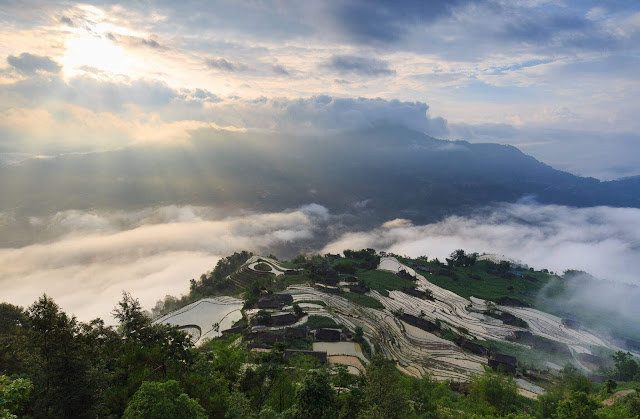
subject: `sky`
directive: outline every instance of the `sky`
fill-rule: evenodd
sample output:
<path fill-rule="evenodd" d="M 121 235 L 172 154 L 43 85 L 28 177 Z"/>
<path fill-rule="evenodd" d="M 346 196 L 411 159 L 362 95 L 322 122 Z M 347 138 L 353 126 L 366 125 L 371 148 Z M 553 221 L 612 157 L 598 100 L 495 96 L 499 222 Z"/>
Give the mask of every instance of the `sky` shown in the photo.
<path fill-rule="evenodd" d="M 356 0 L 322 2 L 268 1 L 104 1 L 88 2 L 0 1 L 0 164 L 10 164 L 29 157 L 83 152 L 99 152 L 148 143 L 187 143 L 193 131 L 205 127 L 280 132 L 319 132 L 369 124 L 378 120 L 402 124 L 438 138 L 511 144 L 556 168 L 605 180 L 640 174 L 640 99 L 640 3 L 633 1 L 459 0 L 401 1 L 392 2 Z"/>

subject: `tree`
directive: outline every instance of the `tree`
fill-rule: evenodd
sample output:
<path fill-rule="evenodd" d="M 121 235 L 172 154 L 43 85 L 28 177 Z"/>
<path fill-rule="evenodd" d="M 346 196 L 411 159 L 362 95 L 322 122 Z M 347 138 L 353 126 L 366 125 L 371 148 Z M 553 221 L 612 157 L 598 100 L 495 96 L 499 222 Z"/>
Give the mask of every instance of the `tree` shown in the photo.
<path fill-rule="evenodd" d="M 352 274 L 356 272 L 356 269 L 354 265 L 348 260 L 342 260 L 334 264 L 333 268 L 338 272 L 348 274 Z"/>
<path fill-rule="evenodd" d="M 97 381 L 93 375 L 90 352 L 94 343 L 85 335 L 74 317 L 68 317 L 50 297 L 44 295 L 27 310 L 29 326 L 28 343 L 31 352 L 35 357 L 31 372 L 34 388 L 34 409 L 39 417 L 87 417 L 95 416 L 93 410 L 97 401 Z"/>
<path fill-rule="evenodd" d="M 255 320 L 258 325 L 271 326 L 272 322 L 271 314 L 265 310 L 261 310 L 255 315 Z"/>
<path fill-rule="evenodd" d="M 197 402 L 182 391 L 177 381 L 173 380 L 165 382 L 153 382 L 145 381 L 128 404 L 122 419 L 195 419 L 206 418 L 205 411 Z"/>
<path fill-rule="evenodd" d="M 27 399 L 33 387 L 31 380 L 20 378 L 13 380 L 4 375 L 0 375 L 0 418 L 5 419 L 13 419 L 19 417 L 14 414 L 18 412 L 22 405 Z"/>
<path fill-rule="evenodd" d="M 354 341 L 359 342 L 357 343 L 362 343 L 364 339 L 364 335 L 363 328 L 360 326 L 356 326 L 354 334 Z"/>
<path fill-rule="evenodd" d="M 484 374 L 474 377 L 471 382 L 470 387 L 469 399 L 479 411 L 477 413 L 488 414 L 497 413 L 498 415 L 503 416 L 514 411 L 515 405 L 517 398 L 517 386 L 513 377 L 506 377 L 494 371 L 487 370 Z"/>
<path fill-rule="evenodd" d="M 604 384 L 605 390 L 608 393 L 612 393 L 615 388 L 617 387 L 617 383 L 612 379 L 610 378 L 606 380 Z"/>
<path fill-rule="evenodd" d="M 599 406 L 597 402 L 589 397 L 585 392 L 572 392 L 568 399 L 559 402 L 555 417 L 558 419 L 595 419 L 596 416 L 595 412 Z"/>
<path fill-rule="evenodd" d="M 618 351 L 612 356 L 615 364 L 615 376 L 618 380 L 623 381 L 630 381 L 634 379 L 640 372 L 640 365 L 634 360 L 632 355 L 628 352 Z"/>
<path fill-rule="evenodd" d="M 328 375 L 328 371 L 323 369 L 309 371 L 301 383 L 296 392 L 296 398 L 298 407 L 302 418 L 308 418 L 312 419 L 325 417 L 325 411 L 332 411 L 335 393 L 329 381 Z"/>
<path fill-rule="evenodd" d="M 300 307 L 298 303 L 294 303 L 293 305 L 293 309 L 296 316 L 301 317 L 304 313 L 303 309 Z"/>
<path fill-rule="evenodd" d="M 372 410 L 371 414 L 380 414 L 384 417 L 389 418 L 404 418 L 409 415 L 410 409 L 408 398 L 403 386 L 401 386 L 399 373 L 391 362 L 383 358 L 381 354 L 375 354 L 366 370 L 365 400 L 367 406 L 377 406 Z"/>

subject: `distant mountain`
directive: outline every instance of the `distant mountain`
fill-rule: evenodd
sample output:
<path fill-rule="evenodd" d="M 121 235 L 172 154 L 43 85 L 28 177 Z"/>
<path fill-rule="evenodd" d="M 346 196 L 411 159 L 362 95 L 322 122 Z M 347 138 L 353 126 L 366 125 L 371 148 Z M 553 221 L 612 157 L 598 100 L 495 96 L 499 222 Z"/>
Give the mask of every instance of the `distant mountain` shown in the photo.
<path fill-rule="evenodd" d="M 602 205 L 640 207 L 640 177 L 607 182 L 577 176 L 554 169 L 512 146 L 439 140 L 398 126 L 376 126 L 370 128 L 321 136 L 270 135 L 259 133 L 238 133 L 216 130 L 195 131 L 188 145 L 139 147 L 101 153 L 67 155 L 49 159 L 32 159 L 19 164 L 0 168 L 0 211 L 10 211 L 26 215 L 46 213 L 73 208 L 127 208 L 173 203 L 188 203 L 257 210 L 278 210 L 312 202 L 325 205 L 335 212 L 358 213 L 357 222 L 367 224 L 401 216 L 419 222 L 429 222 L 449 213 L 461 213 L 478 206 L 500 201 L 515 201 L 527 195 L 534 195 L 539 202 L 579 206 Z"/>

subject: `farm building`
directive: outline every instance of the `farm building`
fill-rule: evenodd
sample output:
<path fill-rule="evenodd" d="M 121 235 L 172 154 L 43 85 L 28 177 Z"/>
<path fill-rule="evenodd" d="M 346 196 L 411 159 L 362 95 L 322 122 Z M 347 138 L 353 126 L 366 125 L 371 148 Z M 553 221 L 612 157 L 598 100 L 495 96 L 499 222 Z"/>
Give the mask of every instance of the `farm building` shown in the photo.
<path fill-rule="evenodd" d="M 339 329 L 319 328 L 321 329 L 315 329 L 313 332 L 316 341 L 337 342 L 341 340 L 341 330 Z"/>

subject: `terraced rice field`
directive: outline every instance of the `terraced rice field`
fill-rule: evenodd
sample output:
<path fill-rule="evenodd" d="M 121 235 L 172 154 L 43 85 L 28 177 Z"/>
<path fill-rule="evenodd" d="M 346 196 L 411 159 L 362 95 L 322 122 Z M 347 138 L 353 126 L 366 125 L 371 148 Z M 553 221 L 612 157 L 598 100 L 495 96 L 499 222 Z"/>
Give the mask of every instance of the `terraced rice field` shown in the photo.
<path fill-rule="evenodd" d="M 217 297 L 201 299 L 178 310 L 167 314 L 155 320 L 154 323 L 159 323 L 176 325 L 185 330 L 190 334 L 197 345 L 205 339 L 215 337 L 220 335 L 220 331 L 230 328 L 232 324 L 242 318 L 241 309 L 244 301 L 231 297 Z M 213 324 L 219 323 L 219 331 L 215 332 Z"/>
<path fill-rule="evenodd" d="M 385 257 L 380 260 L 379 270 L 395 273 L 403 269 L 416 277 L 417 290 L 430 291 L 434 301 L 414 297 L 400 291 L 389 291 L 388 297 L 372 289 L 366 295 L 379 301 L 384 308 L 379 309 L 362 306 L 338 294 L 331 294 L 309 285 L 290 285 L 285 292 L 293 296 L 294 302 L 308 301 L 300 304 L 308 314 L 297 322 L 293 327 L 304 326 L 309 317 L 315 315 L 328 317 L 353 332 L 359 326 L 363 329 L 364 338 L 373 353 L 380 351 L 386 358 L 396 361 L 399 369 L 406 373 L 417 377 L 427 374 L 438 380 L 468 381 L 472 375 L 483 372 L 487 362 L 485 358 L 464 351 L 454 343 L 399 320 L 397 314 L 401 312 L 421 317 L 435 323 L 440 323 L 442 329 L 449 329 L 470 339 L 485 340 L 504 340 L 515 331 L 525 329 L 504 324 L 500 321 L 480 314 L 488 307 L 485 301 L 474 297 L 467 299 L 432 283 L 424 276 L 392 257 Z M 163 317 L 159 321 L 182 325 L 188 330 L 201 328 L 199 339 L 213 335 L 211 328 L 216 321 L 221 322 L 221 330 L 228 327 L 236 319 L 240 318 L 241 300 L 222 297 L 215 299 L 205 299 Z M 560 318 L 531 308 L 497 306 L 500 310 L 510 313 L 526 321 L 530 326 L 530 332 L 541 337 L 568 344 L 574 354 L 585 352 L 593 345 L 614 347 L 586 330 L 574 330 L 562 325 Z M 347 364 L 352 371 L 362 371 L 366 360 L 361 350 L 357 350 L 352 342 L 314 343 L 314 350 L 327 350 L 330 362 Z M 234 275 L 240 282 L 260 273 L 251 268 L 258 263 L 267 263 L 272 269 L 273 274 L 279 276 L 288 270 L 272 259 L 254 256 Z M 534 393 L 540 391 L 525 381 L 520 386 L 523 392 Z M 217 308 L 211 308 L 204 302 Z"/>

